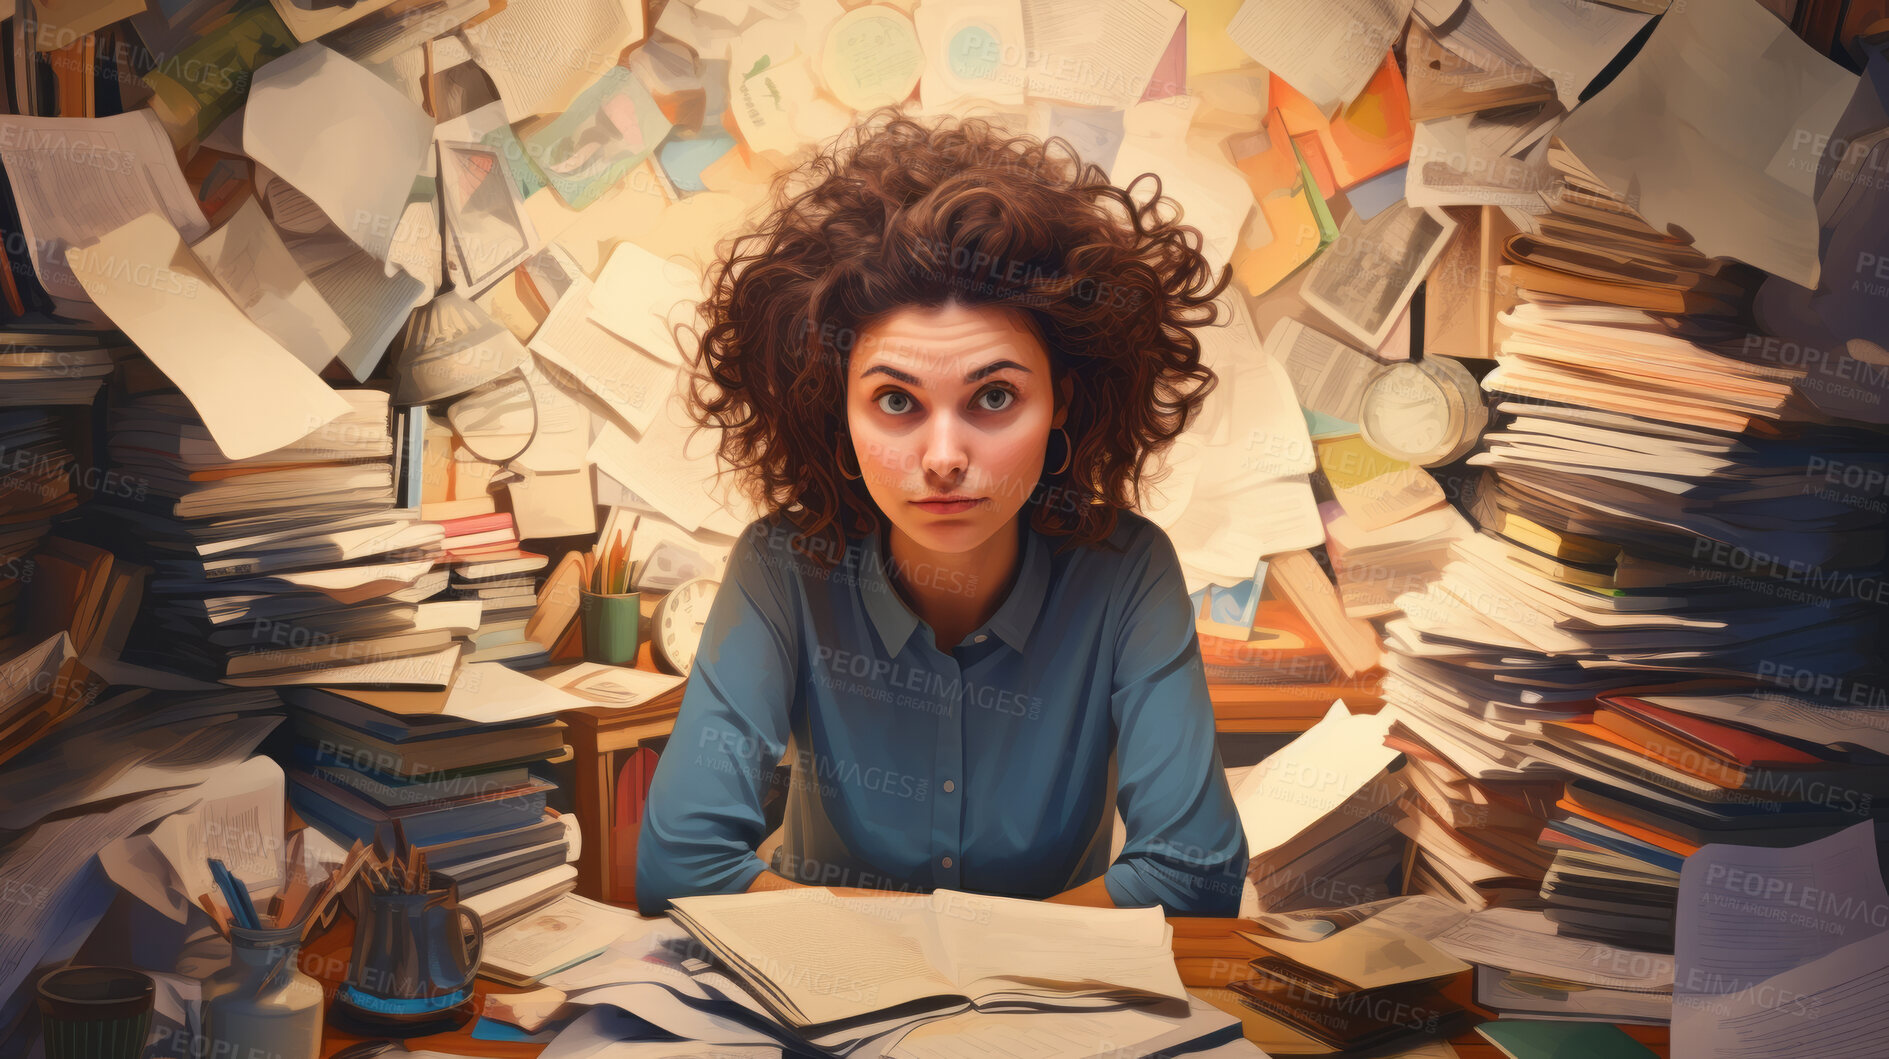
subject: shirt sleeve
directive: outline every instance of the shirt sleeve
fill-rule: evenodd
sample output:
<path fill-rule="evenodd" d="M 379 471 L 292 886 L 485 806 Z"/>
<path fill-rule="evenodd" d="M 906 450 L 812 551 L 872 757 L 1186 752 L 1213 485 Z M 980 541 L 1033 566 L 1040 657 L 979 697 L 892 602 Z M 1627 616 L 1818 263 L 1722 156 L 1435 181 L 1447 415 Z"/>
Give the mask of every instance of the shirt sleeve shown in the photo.
<path fill-rule="evenodd" d="M 1123 610 L 1112 683 L 1111 709 L 1117 730 L 1118 804 L 1126 830 L 1124 848 L 1103 877 L 1112 900 L 1120 907 L 1164 906 L 1168 915 L 1235 916 L 1238 911 L 1248 857 L 1246 840 L 1214 739 L 1214 719 L 1191 606 L 1177 554 L 1167 534 L 1151 524 L 1139 562 L 1130 561 L 1121 589 Z"/>
<path fill-rule="evenodd" d="M 800 672 L 796 613 L 784 563 L 789 549 L 767 522 L 755 522 L 737 543 L 704 625 L 702 638 L 670 740 L 660 755 L 647 799 L 637 851 L 636 890 L 638 907 L 645 916 L 663 913 L 673 897 L 743 892 L 768 865 L 755 853 L 766 832 L 762 797 L 773 768 L 781 759 L 790 730 L 790 711 Z"/>

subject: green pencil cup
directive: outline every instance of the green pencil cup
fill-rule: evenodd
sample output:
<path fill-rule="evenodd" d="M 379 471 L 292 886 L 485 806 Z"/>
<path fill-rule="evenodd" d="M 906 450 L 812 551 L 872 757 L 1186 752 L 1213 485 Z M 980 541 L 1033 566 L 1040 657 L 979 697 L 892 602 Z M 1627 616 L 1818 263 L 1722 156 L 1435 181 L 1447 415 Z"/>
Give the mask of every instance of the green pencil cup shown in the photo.
<path fill-rule="evenodd" d="M 156 983 L 147 975 L 131 969 L 96 966 L 75 966 L 49 972 L 37 984 L 47 1059 L 136 1059 L 143 1054 L 152 1016 Z"/>
<path fill-rule="evenodd" d="M 580 598 L 580 619 L 582 624 L 585 659 L 591 662 L 612 665 L 635 666 L 638 654 L 641 607 L 640 592 L 616 594 L 599 594 L 582 588 Z"/>

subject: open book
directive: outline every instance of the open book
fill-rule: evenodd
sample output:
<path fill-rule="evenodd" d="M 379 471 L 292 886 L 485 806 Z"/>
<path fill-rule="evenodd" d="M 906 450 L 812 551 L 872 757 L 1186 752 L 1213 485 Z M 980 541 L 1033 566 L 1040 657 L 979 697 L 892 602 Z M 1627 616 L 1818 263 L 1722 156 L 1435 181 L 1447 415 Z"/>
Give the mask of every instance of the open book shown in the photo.
<path fill-rule="evenodd" d="M 842 897 L 820 888 L 676 898 L 670 917 L 719 959 L 782 1023 L 814 1040 L 842 1024 L 871 1016 L 875 1022 L 967 1010 L 1111 1008 L 1127 1002 L 1187 999 L 1173 960 L 1170 929 L 1160 909 L 1101 909 L 939 890 L 924 896 Z"/>

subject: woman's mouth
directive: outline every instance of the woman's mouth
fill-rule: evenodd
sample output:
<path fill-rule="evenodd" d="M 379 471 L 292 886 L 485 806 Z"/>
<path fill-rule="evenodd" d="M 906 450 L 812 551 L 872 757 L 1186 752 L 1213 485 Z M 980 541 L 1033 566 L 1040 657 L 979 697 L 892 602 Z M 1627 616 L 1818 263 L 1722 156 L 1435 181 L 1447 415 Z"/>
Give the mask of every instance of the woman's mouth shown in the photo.
<path fill-rule="evenodd" d="M 927 498 L 910 502 L 914 505 L 932 514 L 941 515 L 955 514 L 972 510 L 985 500 L 980 497 L 967 497 L 959 495 L 952 495 L 944 497 Z"/>

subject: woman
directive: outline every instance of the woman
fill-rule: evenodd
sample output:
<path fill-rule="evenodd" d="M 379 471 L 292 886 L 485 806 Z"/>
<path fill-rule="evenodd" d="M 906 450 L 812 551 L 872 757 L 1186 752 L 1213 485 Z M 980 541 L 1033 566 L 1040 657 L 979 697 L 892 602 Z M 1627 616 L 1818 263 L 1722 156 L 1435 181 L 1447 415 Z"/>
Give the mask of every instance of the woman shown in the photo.
<path fill-rule="evenodd" d="M 1219 756 L 1188 596 L 1172 542 L 1131 506 L 1143 463 L 1181 433 L 1216 382 L 1190 329 L 1213 323 L 1219 291 L 1194 230 L 1142 203 L 1050 144 L 1005 135 L 976 119 L 936 127 L 883 112 L 782 182 L 773 214 L 712 269 L 702 345 L 705 372 L 689 394 L 698 420 L 723 429 L 721 449 L 766 512 L 738 541 L 707 623 L 673 736 L 660 757 L 638 846 L 637 896 L 646 915 L 679 896 L 815 885 L 868 890 L 954 889 L 1107 906 L 1164 906 L 1169 914 L 1234 915 L 1247 852 Z M 768 776 L 790 747 L 792 768 L 781 846 L 770 862 L 758 857 Z M 1115 812 L 1125 821 L 1125 846 L 1109 863 Z"/>

